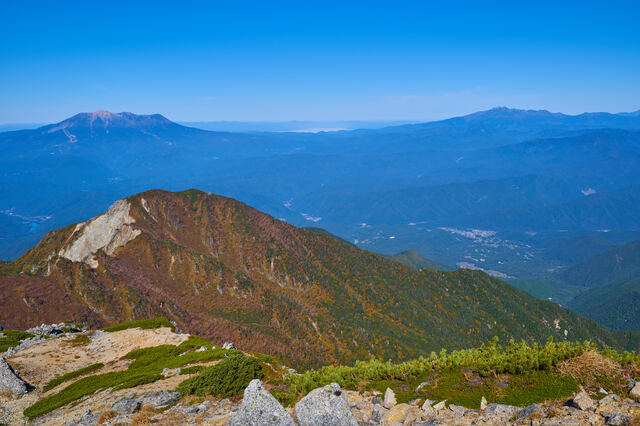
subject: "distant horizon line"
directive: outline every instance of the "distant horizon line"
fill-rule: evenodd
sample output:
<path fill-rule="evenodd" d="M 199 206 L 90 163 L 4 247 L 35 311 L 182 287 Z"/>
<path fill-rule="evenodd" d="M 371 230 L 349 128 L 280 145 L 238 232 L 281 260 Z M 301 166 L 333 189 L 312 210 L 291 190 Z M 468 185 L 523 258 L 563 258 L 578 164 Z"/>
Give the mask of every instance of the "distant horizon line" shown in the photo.
<path fill-rule="evenodd" d="M 139 116 L 154 115 L 159 114 L 171 121 L 176 123 L 185 125 L 190 124 L 285 124 L 308 123 L 392 123 L 413 124 L 426 123 L 451 119 L 494 110 L 506 110 L 528 112 L 547 112 L 553 114 L 560 114 L 568 116 L 579 116 L 585 114 L 600 114 L 623 115 L 640 114 L 640 108 L 635 110 L 614 112 L 608 111 L 585 111 L 574 114 L 565 113 L 560 111 L 552 111 L 548 109 L 532 109 L 516 108 L 504 106 L 498 106 L 487 109 L 483 109 L 467 113 L 460 113 L 440 118 L 402 119 L 387 119 L 383 118 L 361 119 L 296 119 L 274 120 L 175 120 L 167 118 L 163 113 L 134 113 L 130 111 L 121 111 L 113 114 L 131 113 Z M 94 111 L 82 111 L 69 116 L 59 121 L 7 122 L 0 123 L 0 131 L 6 131 L 2 128 L 14 127 L 14 130 L 31 129 L 51 124 L 55 124 L 66 120 L 79 114 L 91 114 L 97 112 L 111 112 L 107 110 L 98 110 Z"/>

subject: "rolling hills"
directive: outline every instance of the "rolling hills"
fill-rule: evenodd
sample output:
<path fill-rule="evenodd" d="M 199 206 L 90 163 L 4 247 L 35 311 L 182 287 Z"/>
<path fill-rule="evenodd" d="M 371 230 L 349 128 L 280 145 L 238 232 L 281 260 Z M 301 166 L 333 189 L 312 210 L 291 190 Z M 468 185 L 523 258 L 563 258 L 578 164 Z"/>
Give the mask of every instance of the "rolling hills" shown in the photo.
<path fill-rule="evenodd" d="M 640 240 L 636 240 L 595 255 L 584 261 L 558 272 L 558 277 L 568 283 L 576 286 L 580 286 L 588 288 L 625 282 L 636 278 L 640 278 Z"/>
<path fill-rule="evenodd" d="M 93 325 L 108 325 L 126 320 L 163 315 L 176 322 L 178 326 L 217 340 L 231 340 L 247 349 L 273 354 L 300 366 L 349 361 L 374 356 L 402 360 L 443 348 L 460 348 L 482 343 L 494 336 L 541 341 L 551 336 L 561 340 L 590 340 L 620 348 L 629 343 L 629 335 L 615 335 L 551 302 L 541 301 L 479 271 L 461 270 L 451 272 L 413 269 L 327 235 L 293 226 L 232 199 L 195 190 L 173 193 L 154 189 L 116 202 L 105 214 L 49 233 L 37 246 L 15 261 L 0 265 L 0 304 L 7 308 L 0 311 L 0 324 L 19 329 L 38 323 L 64 320 L 83 321 Z"/>
<path fill-rule="evenodd" d="M 636 331 L 640 330 L 640 278 L 620 283 L 611 284 L 595 287 L 578 294 L 570 303 L 568 307 L 582 315 L 591 318 L 610 330 L 629 330 Z"/>

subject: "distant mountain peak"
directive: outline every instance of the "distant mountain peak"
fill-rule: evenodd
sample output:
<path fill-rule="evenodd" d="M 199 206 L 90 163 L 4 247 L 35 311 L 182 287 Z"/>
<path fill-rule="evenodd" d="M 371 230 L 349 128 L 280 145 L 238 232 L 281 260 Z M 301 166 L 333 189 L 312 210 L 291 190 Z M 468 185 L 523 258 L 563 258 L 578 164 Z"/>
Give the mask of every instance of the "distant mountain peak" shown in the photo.
<path fill-rule="evenodd" d="M 98 110 L 94 112 L 85 112 L 77 114 L 59 123 L 50 126 L 47 130 L 48 133 L 71 128 L 83 127 L 96 128 L 125 127 L 138 127 L 161 126 L 175 124 L 160 114 L 144 115 L 139 115 L 129 112 L 114 113 L 106 110 Z"/>

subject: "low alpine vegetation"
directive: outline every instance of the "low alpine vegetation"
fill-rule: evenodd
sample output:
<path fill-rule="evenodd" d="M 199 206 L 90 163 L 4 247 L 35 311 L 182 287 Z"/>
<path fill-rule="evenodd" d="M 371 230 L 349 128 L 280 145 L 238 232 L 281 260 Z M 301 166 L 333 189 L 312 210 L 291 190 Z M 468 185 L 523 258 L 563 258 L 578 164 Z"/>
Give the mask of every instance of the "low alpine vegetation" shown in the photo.
<path fill-rule="evenodd" d="M 54 388 L 63 383 L 75 378 L 86 374 L 98 370 L 105 365 L 101 363 L 96 363 L 63 375 L 55 378 L 49 382 L 44 386 L 43 391 L 46 392 Z"/>
<path fill-rule="evenodd" d="M 127 370 L 94 375 L 82 378 L 53 395 L 43 398 L 23 411 L 27 418 L 33 419 L 97 391 L 109 388 L 116 390 L 134 387 L 142 384 L 151 383 L 163 378 L 162 371 L 166 368 L 177 368 L 185 365 L 216 360 L 240 352 L 218 348 L 213 349 L 210 343 L 197 336 L 191 336 L 189 339 L 178 345 L 163 345 L 135 350 L 128 353 L 124 358 L 133 360 Z M 62 376 L 53 380 L 61 383 L 68 380 Z M 193 350 L 202 346 L 211 349 L 198 352 Z"/>
<path fill-rule="evenodd" d="M 166 327 L 171 328 L 172 331 L 175 331 L 175 327 L 169 320 L 164 317 L 156 317 L 158 318 L 144 319 L 131 321 L 104 328 L 103 331 L 110 332 L 114 332 L 132 328 L 151 329 Z"/>
<path fill-rule="evenodd" d="M 24 340 L 29 338 L 34 337 L 34 334 L 23 331 L 17 330 L 2 330 L 0 333 L 0 353 L 8 350 L 9 348 L 17 346 Z"/>
<path fill-rule="evenodd" d="M 237 395 L 242 393 L 251 380 L 256 379 L 262 379 L 264 376 L 260 361 L 256 358 L 244 356 L 242 353 L 230 356 L 214 366 L 203 369 L 198 376 L 186 380 L 181 383 L 177 389 L 183 396 L 190 395 L 204 396 L 209 395 L 220 397 L 227 397 Z"/>
<path fill-rule="evenodd" d="M 388 387 L 395 390 L 399 402 L 405 402 L 428 395 L 431 399 L 446 399 L 451 403 L 477 408 L 481 396 L 491 397 L 492 401 L 514 405 L 522 405 L 569 396 L 581 386 L 588 386 L 578 374 L 567 374 L 567 362 L 580 358 L 583 354 L 597 352 L 600 358 L 610 360 L 611 364 L 633 366 L 631 374 L 640 375 L 637 371 L 640 359 L 637 354 L 630 352 L 620 353 L 607 348 L 599 353 L 591 343 L 556 342 L 550 339 L 544 345 L 512 341 L 504 348 L 495 337 L 492 341 L 478 348 L 448 352 L 444 350 L 436 354 L 401 363 L 385 362 L 375 358 L 368 361 L 358 361 L 352 366 L 328 366 L 298 374 L 289 375 L 284 381 L 290 390 L 275 394 L 283 403 L 291 403 L 316 388 L 335 382 L 346 389 L 369 390 L 376 389 L 383 392 Z"/>

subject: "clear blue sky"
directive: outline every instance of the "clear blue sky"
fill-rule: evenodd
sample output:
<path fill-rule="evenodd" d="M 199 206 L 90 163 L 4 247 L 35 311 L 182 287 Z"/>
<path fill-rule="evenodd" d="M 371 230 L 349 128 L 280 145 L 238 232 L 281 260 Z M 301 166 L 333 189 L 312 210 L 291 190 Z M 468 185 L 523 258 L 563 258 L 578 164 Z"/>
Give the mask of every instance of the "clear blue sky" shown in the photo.
<path fill-rule="evenodd" d="M 246 121 L 381 119 L 430 119 L 462 114 L 501 105 L 575 113 L 586 111 L 626 111 L 640 109 L 640 2 L 586 1 L 427 2 L 267 1 L 172 2 L 110 1 L 6 1 L 0 2 L 0 123 L 59 121 L 75 113 L 100 109 L 141 113 L 161 113 L 174 120 L 191 121 L 241 120 Z"/>

